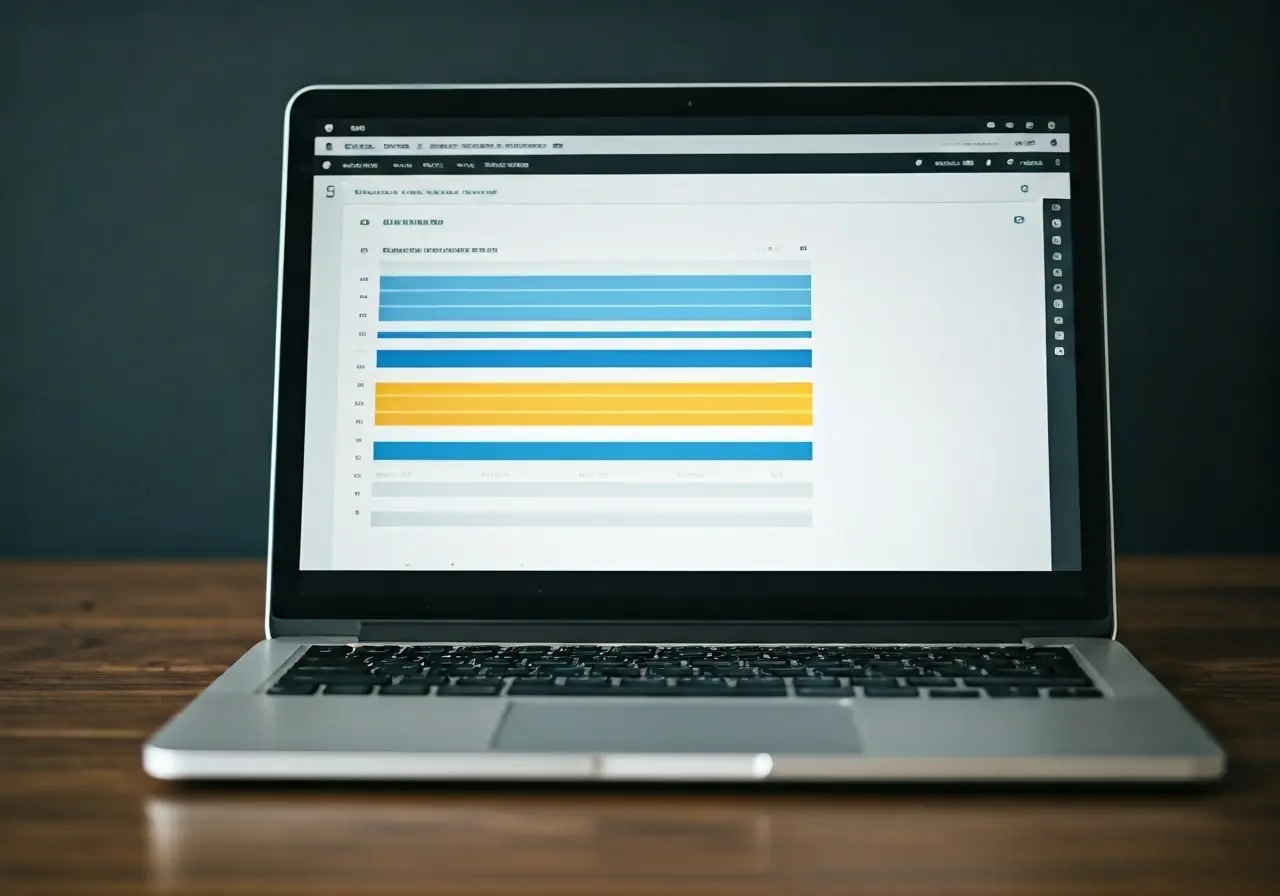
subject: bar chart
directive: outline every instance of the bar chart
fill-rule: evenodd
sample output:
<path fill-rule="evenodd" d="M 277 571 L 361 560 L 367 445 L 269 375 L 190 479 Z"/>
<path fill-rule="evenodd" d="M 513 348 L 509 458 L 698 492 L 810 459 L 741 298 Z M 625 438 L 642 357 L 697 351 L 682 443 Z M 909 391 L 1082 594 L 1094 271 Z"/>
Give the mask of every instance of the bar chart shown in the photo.
<path fill-rule="evenodd" d="M 496 275 L 383 276 L 380 283 L 379 320 L 384 321 L 809 321 L 811 309 L 811 277 L 806 274 L 506 274 Z"/>
<path fill-rule="evenodd" d="M 812 385 L 807 382 L 752 383 L 722 382 L 675 383 L 457 382 L 399 383 L 383 381 L 377 385 L 375 423 L 382 426 L 812 426 Z"/>
<path fill-rule="evenodd" d="M 450 527 L 811 528 L 814 418 L 811 275 L 803 265 L 700 264 L 634 270 L 567 269 L 526 272 L 480 265 L 458 270 L 383 271 L 379 285 L 373 460 L 397 478 L 374 484 L 369 522 L 374 527 Z"/>

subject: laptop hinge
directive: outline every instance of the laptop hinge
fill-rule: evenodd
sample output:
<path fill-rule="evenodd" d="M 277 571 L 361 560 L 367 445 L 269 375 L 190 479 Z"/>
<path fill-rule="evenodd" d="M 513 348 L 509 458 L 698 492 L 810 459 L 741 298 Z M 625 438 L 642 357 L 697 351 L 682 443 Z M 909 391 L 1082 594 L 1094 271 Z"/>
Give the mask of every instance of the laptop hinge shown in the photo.
<path fill-rule="evenodd" d="M 751 622 L 481 622 L 449 621 L 433 622 L 386 622 L 362 622 L 357 640 L 375 642 L 408 642 L 639 643 L 791 643 L 795 644 L 856 643 L 1018 643 L 1023 637 L 1019 626 L 1011 624 L 865 624 Z"/>

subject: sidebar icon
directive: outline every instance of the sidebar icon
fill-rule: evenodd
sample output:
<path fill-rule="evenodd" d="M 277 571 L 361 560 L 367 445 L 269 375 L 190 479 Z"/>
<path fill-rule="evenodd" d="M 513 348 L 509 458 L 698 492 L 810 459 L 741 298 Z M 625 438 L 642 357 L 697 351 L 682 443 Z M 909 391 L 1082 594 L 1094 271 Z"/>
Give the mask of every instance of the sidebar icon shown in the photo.
<path fill-rule="evenodd" d="M 1044 199 L 1043 203 L 1044 241 L 1043 245 L 1046 300 L 1047 341 L 1051 360 L 1070 358 L 1074 350 L 1071 261 L 1069 200 L 1064 199 Z"/>

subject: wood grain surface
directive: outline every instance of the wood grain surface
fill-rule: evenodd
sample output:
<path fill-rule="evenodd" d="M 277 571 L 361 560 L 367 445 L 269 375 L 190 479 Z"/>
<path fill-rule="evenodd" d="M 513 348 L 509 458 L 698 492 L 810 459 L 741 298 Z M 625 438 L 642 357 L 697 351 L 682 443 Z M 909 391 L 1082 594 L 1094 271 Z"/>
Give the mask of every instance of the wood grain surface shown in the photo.
<path fill-rule="evenodd" d="M 0 564 L 0 894 L 180 892 L 219 894 L 453 892 L 542 894 L 1089 893 L 1191 894 L 1280 892 L 1280 558 L 1132 559 L 1121 566 L 1120 637 L 1224 741 L 1231 756 L 1230 773 L 1223 785 L 1191 791 L 746 789 L 376 787 L 181 787 L 149 781 L 139 767 L 142 740 L 261 635 L 263 575 L 261 563 Z"/>

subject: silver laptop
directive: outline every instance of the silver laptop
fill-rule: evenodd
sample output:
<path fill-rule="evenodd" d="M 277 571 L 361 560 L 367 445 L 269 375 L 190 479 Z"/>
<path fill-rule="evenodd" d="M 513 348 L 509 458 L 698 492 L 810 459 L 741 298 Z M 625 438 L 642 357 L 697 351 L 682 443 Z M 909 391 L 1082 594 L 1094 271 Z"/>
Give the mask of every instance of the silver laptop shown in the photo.
<path fill-rule="evenodd" d="M 267 635 L 144 746 L 145 770 L 163 779 L 459 779 L 748 782 L 817 780 L 1186 781 L 1220 777 L 1225 754 L 1199 724 L 1115 638 L 1099 128 L 1095 96 L 1079 84 L 307 87 L 286 108 Z"/>

